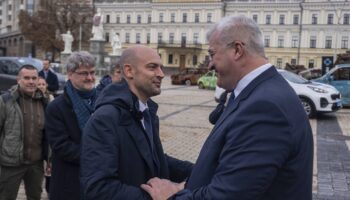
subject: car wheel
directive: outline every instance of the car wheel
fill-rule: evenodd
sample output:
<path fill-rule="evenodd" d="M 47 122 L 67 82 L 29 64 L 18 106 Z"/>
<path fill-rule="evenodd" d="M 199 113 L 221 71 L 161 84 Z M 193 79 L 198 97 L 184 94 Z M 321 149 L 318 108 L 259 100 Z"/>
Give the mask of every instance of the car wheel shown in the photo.
<path fill-rule="evenodd" d="M 185 85 L 190 86 L 191 85 L 191 81 L 189 80 L 185 80 Z"/>
<path fill-rule="evenodd" d="M 199 89 L 204 89 L 204 86 L 202 82 L 201 81 L 198 85 Z"/>
<path fill-rule="evenodd" d="M 316 110 L 314 104 L 308 99 L 304 98 L 300 98 L 304 109 L 306 113 L 309 118 L 314 118 L 316 115 Z"/>

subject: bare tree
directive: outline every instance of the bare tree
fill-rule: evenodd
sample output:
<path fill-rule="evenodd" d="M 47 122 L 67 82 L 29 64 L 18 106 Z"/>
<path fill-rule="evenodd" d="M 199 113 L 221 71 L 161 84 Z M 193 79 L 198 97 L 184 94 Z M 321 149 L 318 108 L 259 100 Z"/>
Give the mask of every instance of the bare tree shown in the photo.
<path fill-rule="evenodd" d="M 91 21 L 93 14 L 93 9 L 91 4 L 83 3 L 79 0 L 46 0 L 42 2 L 38 11 L 32 13 L 22 10 L 19 15 L 19 24 L 21 31 L 25 38 L 32 41 L 39 48 L 46 52 L 52 52 L 53 57 L 53 61 L 55 54 L 63 50 L 63 42 L 60 35 L 70 30 L 74 38 L 72 48 L 76 50 L 81 39 L 81 44 L 86 44 L 91 36 Z M 81 26 L 82 36 L 80 39 L 79 30 Z"/>

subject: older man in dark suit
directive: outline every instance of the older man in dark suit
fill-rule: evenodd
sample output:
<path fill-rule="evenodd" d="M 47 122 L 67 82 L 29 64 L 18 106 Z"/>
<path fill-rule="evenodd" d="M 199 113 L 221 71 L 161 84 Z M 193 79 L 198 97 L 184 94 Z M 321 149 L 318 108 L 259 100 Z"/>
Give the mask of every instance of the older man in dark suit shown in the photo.
<path fill-rule="evenodd" d="M 243 16 L 229 16 L 224 18 L 213 27 L 208 34 L 211 62 L 218 74 L 217 85 L 232 92 L 227 106 L 206 141 L 184 189 L 172 197 L 177 200 L 201 200 L 205 199 L 226 200 L 312 200 L 313 139 L 309 121 L 298 97 L 290 86 L 265 57 L 262 35 L 256 23 L 250 18 Z M 149 180 L 147 185 L 142 186 L 155 200 L 166 199 L 177 191 L 169 181 L 157 178 Z"/>

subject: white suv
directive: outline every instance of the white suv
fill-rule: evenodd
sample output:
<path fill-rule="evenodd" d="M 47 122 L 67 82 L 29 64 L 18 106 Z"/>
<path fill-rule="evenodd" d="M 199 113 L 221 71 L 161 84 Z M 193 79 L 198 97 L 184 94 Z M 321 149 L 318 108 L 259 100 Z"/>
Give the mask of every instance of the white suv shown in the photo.
<path fill-rule="evenodd" d="M 277 70 L 287 81 L 295 91 L 299 97 L 306 112 L 309 118 L 315 117 L 317 113 L 334 112 L 342 108 L 341 98 L 339 91 L 334 87 L 330 85 L 310 81 L 303 78 L 302 77 L 288 71 L 282 70 Z M 215 100 L 217 100 L 225 90 L 217 86 L 215 93 Z"/>
<path fill-rule="evenodd" d="M 331 85 L 325 84 L 309 81 L 293 73 L 283 70 L 277 70 L 287 81 L 295 91 L 301 100 L 303 106 L 307 114 L 310 118 L 315 117 L 317 113 L 335 112 L 335 111 L 339 110 L 342 106 L 340 95 L 339 91 Z"/>

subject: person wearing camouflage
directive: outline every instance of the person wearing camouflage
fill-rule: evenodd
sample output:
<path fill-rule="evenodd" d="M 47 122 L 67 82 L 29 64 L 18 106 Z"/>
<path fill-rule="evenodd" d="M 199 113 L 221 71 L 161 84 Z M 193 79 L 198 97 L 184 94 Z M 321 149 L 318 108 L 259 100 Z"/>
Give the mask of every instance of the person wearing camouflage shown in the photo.
<path fill-rule="evenodd" d="M 0 100 L 0 164 L 0 200 L 15 200 L 22 180 L 24 181 L 27 198 L 29 200 L 39 200 L 41 197 L 43 177 L 44 141 L 44 136 L 43 132 L 44 126 L 44 111 L 47 101 L 42 92 L 37 88 L 38 72 L 34 66 L 28 65 L 24 65 L 19 71 L 17 78 L 18 85 L 12 87 L 8 93 L 1 95 Z"/>

